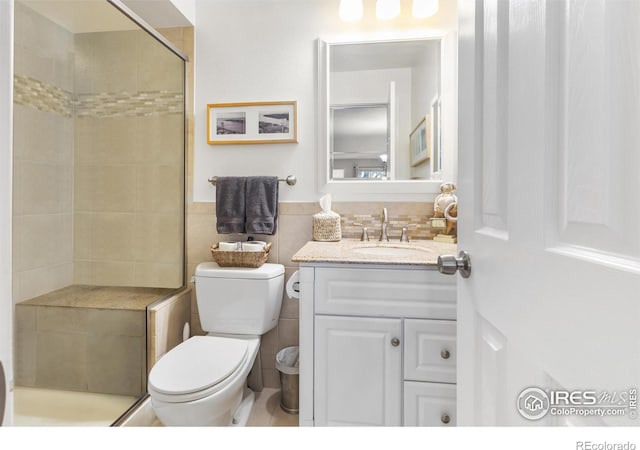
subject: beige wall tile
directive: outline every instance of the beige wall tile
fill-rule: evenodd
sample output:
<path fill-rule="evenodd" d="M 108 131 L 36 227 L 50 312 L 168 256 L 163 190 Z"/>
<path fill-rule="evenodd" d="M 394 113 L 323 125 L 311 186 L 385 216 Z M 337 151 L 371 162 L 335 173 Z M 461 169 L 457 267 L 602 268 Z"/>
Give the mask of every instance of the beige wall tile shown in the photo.
<path fill-rule="evenodd" d="M 108 335 L 138 337 L 144 337 L 146 334 L 146 311 L 107 310 L 99 309 L 87 309 L 87 320 L 88 326 L 87 331 L 94 335 Z"/>
<path fill-rule="evenodd" d="M 280 228 L 279 235 L 282 237 L 279 240 L 279 257 L 278 261 L 286 266 L 294 266 L 298 265 L 291 261 L 291 257 L 305 244 L 312 239 L 312 216 L 281 216 L 279 219 Z"/>
<path fill-rule="evenodd" d="M 133 259 L 138 262 L 172 263 L 177 264 L 182 264 L 183 254 L 182 221 L 184 220 L 178 215 L 165 215 L 137 214 L 135 218 L 134 250 Z"/>
<path fill-rule="evenodd" d="M 275 358 L 278 348 L 277 349 L 278 341 L 278 326 L 268 332 L 262 336 L 261 340 L 260 351 L 261 365 L 263 369 L 271 369 L 275 368 Z"/>
<path fill-rule="evenodd" d="M 26 300 L 69 285 L 73 282 L 73 264 L 71 262 L 56 266 L 48 266 L 14 273 L 14 302 Z"/>
<path fill-rule="evenodd" d="M 87 376 L 89 391 L 124 395 L 139 395 L 145 391 L 144 378 L 144 359 L 146 344 L 146 337 L 117 336 L 109 335 L 90 335 L 88 339 Z"/>
<path fill-rule="evenodd" d="M 299 324 L 298 320 L 292 319 L 280 319 L 278 326 L 278 350 L 286 347 L 299 345 Z"/>
<path fill-rule="evenodd" d="M 184 119 L 182 115 L 176 114 L 166 114 L 168 115 L 149 116 L 145 116 L 137 118 L 138 127 L 136 135 L 137 151 L 132 155 L 137 163 L 145 163 L 155 165 L 165 165 L 172 166 L 181 165 L 183 159 L 184 139 Z"/>
<path fill-rule="evenodd" d="M 215 216 L 211 215 L 190 214 L 187 218 L 187 261 L 189 265 L 196 265 L 204 261 L 211 261 L 212 257 L 210 249 L 212 244 L 220 240 L 216 230 L 216 225 Z"/>
<path fill-rule="evenodd" d="M 262 371 L 263 383 L 265 388 L 280 388 L 279 372 L 275 369 L 264 369 L 263 367 Z"/>
<path fill-rule="evenodd" d="M 133 285 L 138 286 L 156 287 L 177 288 L 181 287 L 183 283 L 182 263 L 171 263 L 169 264 L 157 263 L 135 262 L 133 266 L 134 268 L 134 278 Z"/>
<path fill-rule="evenodd" d="M 21 256 L 16 261 L 15 271 L 23 271 L 42 267 L 58 265 L 62 263 L 70 261 L 70 238 L 72 230 L 70 217 L 56 214 L 54 215 L 49 214 L 45 215 L 38 215 L 20 216 L 15 218 L 14 239 L 18 240 L 17 250 Z"/>
<path fill-rule="evenodd" d="M 84 308 L 71 308 L 59 307 L 43 306 L 37 308 L 36 317 L 38 332 L 80 333 L 86 333 L 89 331 L 88 322 L 88 314 L 89 310 Z"/>
<path fill-rule="evenodd" d="M 92 257 L 97 260 L 114 261 L 129 261 L 133 260 L 133 251 L 135 235 L 135 215 L 131 213 L 96 213 L 92 215 Z"/>
<path fill-rule="evenodd" d="M 91 284 L 107 286 L 127 286 L 138 285 L 135 275 L 133 262 L 94 261 L 89 263 L 91 267 Z"/>
<path fill-rule="evenodd" d="M 37 340 L 36 382 L 37 386 L 85 391 L 87 388 L 87 337 L 83 334 L 48 332 L 38 332 Z"/>
<path fill-rule="evenodd" d="M 137 212 L 162 213 L 168 213 L 177 214 L 182 211 L 183 193 L 182 195 L 183 179 L 183 174 L 182 169 L 179 165 L 171 166 L 145 165 L 136 166 L 136 187 L 130 191 L 130 195 L 135 193 L 135 208 Z"/>
<path fill-rule="evenodd" d="M 184 83 L 183 78 L 183 63 L 181 59 L 168 52 L 164 46 L 150 36 L 145 36 L 139 40 L 138 75 L 140 90 L 158 90 L 177 91 L 182 89 Z"/>
<path fill-rule="evenodd" d="M 16 330 L 23 331 L 36 331 L 36 311 L 37 307 L 28 305 L 16 305 L 15 310 L 14 325 Z"/>
<path fill-rule="evenodd" d="M 137 118 L 129 117 L 102 117 L 98 118 L 86 117 L 76 117 L 75 122 L 75 163 L 83 165 L 90 164 L 131 164 L 137 162 L 138 144 L 137 132 L 138 134 Z"/>
<path fill-rule="evenodd" d="M 22 328 L 18 325 L 15 332 L 14 353 L 14 369 L 15 383 L 20 386 L 34 386 L 36 383 L 36 360 L 37 356 L 36 345 L 37 343 L 35 330 Z"/>

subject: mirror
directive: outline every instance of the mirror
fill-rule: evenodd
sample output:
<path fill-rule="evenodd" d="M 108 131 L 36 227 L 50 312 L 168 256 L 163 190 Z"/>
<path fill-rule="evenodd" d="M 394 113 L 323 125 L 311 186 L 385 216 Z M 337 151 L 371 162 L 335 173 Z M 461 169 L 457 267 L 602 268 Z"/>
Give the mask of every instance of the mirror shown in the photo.
<path fill-rule="evenodd" d="M 327 44 L 328 78 L 328 173 L 330 181 L 442 180 L 441 78 L 441 57 L 442 39 L 438 38 L 425 39 Z"/>
<path fill-rule="evenodd" d="M 439 193 L 442 181 L 457 182 L 457 150 L 458 140 L 457 117 L 457 32 L 450 30 L 425 29 L 408 33 L 402 31 L 379 33 L 353 35 L 352 37 L 317 41 L 318 73 L 317 95 L 318 139 L 317 143 L 318 191 L 335 195 L 344 201 L 421 201 Z"/>

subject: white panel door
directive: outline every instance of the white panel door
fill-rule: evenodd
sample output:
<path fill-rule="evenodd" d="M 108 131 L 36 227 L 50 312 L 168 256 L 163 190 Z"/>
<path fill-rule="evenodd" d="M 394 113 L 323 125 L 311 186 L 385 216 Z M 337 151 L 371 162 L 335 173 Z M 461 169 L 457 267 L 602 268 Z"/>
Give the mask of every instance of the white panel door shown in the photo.
<path fill-rule="evenodd" d="M 640 383 L 640 301 L 640 104 L 640 2 L 593 0 L 462 0 L 460 5 L 459 164 L 459 249 L 468 251 L 473 265 L 470 279 L 458 279 L 458 425 L 639 425 L 631 401 Z M 592 391 L 605 416 L 586 417 L 576 414 L 554 415 L 553 406 L 572 406 L 583 411 L 594 405 L 585 391 Z M 568 401 L 562 391 L 581 391 Z"/>
<path fill-rule="evenodd" d="M 398 319 L 389 319 L 325 316 L 316 316 L 315 323 L 314 400 L 315 418 L 315 426 L 401 426 L 402 384 L 402 321 Z"/>

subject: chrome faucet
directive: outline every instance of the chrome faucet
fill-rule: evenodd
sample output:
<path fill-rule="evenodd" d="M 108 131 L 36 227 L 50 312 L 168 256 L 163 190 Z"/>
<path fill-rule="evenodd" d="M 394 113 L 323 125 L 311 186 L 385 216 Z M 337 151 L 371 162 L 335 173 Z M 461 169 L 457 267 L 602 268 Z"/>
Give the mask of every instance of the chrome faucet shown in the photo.
<path fill-rule="evenodd" d="M 387 208 L 383 208 L 382 212 L 381 221 L 381 232 L 379 241 L 389 241 L 388 234 L 387 236 L 388 219 Z"/>

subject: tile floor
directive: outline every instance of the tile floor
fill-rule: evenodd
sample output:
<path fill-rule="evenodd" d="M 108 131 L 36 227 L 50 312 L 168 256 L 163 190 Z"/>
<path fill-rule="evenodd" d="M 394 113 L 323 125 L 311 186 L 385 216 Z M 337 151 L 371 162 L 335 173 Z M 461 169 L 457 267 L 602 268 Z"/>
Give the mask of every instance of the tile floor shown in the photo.
<path fill-rule="evenodd" d="M 297 414 L 290 414 L 281 409 L 280 404 L 280 389 L 269 388 L 265 388 L 260 392 L 256 392 L 255 403 L 247 424 L 249 427 L 253 426 L 257 427 L 264 426 L 282 426 L 297 427 L 299 423 Z"/>
<path fill-rule="evenodd" d="M 270 388 L 264 388 L 261 392 L 257 392 L 255 398 L 255 403 L 246 427 L 298 427 L 299 423 L 297 414 L 289 414 L 282 410 L 280 406 L 280 389 Z M 163 426 L 157 419 L 153 422 L 152 426 Z"/>

